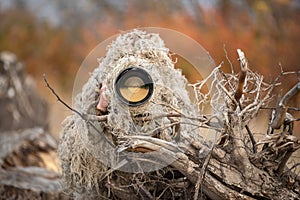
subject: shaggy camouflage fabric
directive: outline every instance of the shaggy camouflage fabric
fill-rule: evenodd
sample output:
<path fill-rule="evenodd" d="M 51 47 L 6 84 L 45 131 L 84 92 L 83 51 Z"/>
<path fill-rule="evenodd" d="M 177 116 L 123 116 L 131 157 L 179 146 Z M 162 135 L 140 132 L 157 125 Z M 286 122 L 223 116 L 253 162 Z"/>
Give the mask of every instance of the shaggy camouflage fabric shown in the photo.
<path fill-rule="evenodd" d="M 101 83 L 105 82 L 107 86 L 105 94 L 109 104 L 107 122 L 93 122 L 98 131 L 94 130 L 86 121 L 76 114 L 68 117 L 64 122 L 58 152 L 62 162 L 63 175 L 67 189 L 77 198 L 97 198 L 102 197 L 120 199 L 138 199 L 142 197 L 156 196 L 180 198 L 191 195 L 189 184 L 183 187 L 175 188 L 178 180 L 183 177 L 180 173 L 167 166 L 162 166 L 156 163 L 143 162 L 120 165 L 120 157 L 115 153 L 117 149 L 126 148 L 126 144 L 121 143 L 123 136 L 134 135 L 144 136 L 155 135 L 154 137 L 171 142 L 175 142 L 179 140 L 178 134 L 182 135 L 190 134 L 200 142 L 202 137 L 191 130 L 195 128 L 190 120 L 186 118 L 175 121 L 167 117 L 138 122 L 133 119 L 137 116 L 154 116 L 171 113 L 178 113 L 192 117 L 196 117 L 196 110 L 193 106 L 186 89 L 187 81 L 182 75 L 180 70 L 174 69 L 174 63 L 171 59 L 169 50 L 165 46 L 163 41 L 158 34 L 147 33 L 140 30 L 135 30 L 119 36 L 108 48 L 106 56 L 99 59 L 99 67 L 93 71 L 87 83 L 83 86 L 82 91 L 75 99 L 75 109 L 82 113 L 96 115 L 101 113 L 95 109 L 99 98 L 99 90 Z M 154 93 L 148 103 L 135 107 L 130 107 L 119 101 L 114 90 L 114 83 L 116 78 L 121 71 L 132 66 L 138 67 L 148 71 L 154 82 Z M 99 132 L 106 136 L 115 146 L 110 146 Z M 180 129 L 176 130 L 175 124 L 180 124 Z M 153 173 L 149 171 L 156 169 Z"/>

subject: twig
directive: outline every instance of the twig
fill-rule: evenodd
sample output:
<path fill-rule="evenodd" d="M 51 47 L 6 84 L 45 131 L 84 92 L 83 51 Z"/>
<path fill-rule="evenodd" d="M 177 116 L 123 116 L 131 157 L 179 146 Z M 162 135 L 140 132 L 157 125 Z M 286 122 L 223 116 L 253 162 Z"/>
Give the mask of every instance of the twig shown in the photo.
<path fill-rule="evenodd" d="M 291 98 L 295 96 L 300 90 L 300 82 L 298 82 L 295 86 L 290 89 L 284 96 L 281 101 L 280 104 L 284 104 L 285 105 L 289 102 Z"/>
<path fill-rule="evenodd" d="M 54 90 L 50 85 L 48 82 L 45 74 L 43 74 L 44 83 L 45 82 L 47 87 L 49 88 L 52 93 L 53 94 L 54 94 L 58 101 L 68 108 L 70 110 L 73 112 L 74 112 L 80 116 L 81 118 L 85 119 L 85 116 L 78 111 L 69 106 L 68 104 L 64 102 Z"/>
<path fill-rule="evenodd" d="M 220 70 L 220 72 L 228 84 L 231 90 L 234 91 L 234 87 L 233 86 L 230 82 L 230 81 L 227 76 L 224 72 Z M 235 77 L 233 76 L 232 76 L 233 78 Z"/>
<path fill-rule="evenodd" d="M 214 129 L 219 131 L 218 129 L 221 123 L 221 122 L 217 117 L 213 117 L 209 118 L 209 119 L 204 116 L 202 117 L 197 117 L 189 116 L 179 111 L 179 110 L 168 104 L 160 103 L 158 103 L 158 105 L 162 105 L 170 108 L 179 114 L 177 115 L 176 113 L 164 114 L 158 114 L 157 116 L 153 116 L 153 118 L 151 119 L 151 117 L 150 115 L 149 121 L 151 120 L 157 118 L 166 117 L 181 117 L 201 122 L 209 127 L 213 128 Z M 210 121 L 214 118 L 217 119 L 218 122 L 212 122 Z M 142 118 L 141 118 L 142 120 L 144 119 Z M 226 90 L 225 87 L 224 89 Z"/>
<path fill-rule="evenodd" d="M 284 157 L 278 167 L 276 171 L 280 176 L 282 174 L 287 162 L 292 154 L 293 152 L 292 150 L 288 150 L 284 156 Z"/>
<path fill-rule="evenodd" d="M 273 91 L 276 86 L 280 85 L 279 81 L 282 76 L 291 74 L 295 74 L 297 72 L 284 72 L 281 65 L 280 64 L 280 68 L 281 72 L 280 73 L 275 79 L 271 85 L 271 88 L 269 90 L 267 95 L 270 95 L 272 91 Z M 276 109 L 276 116 L 277 120 L 278 120 L 280 121 L 275 121 L 275 116 L 274 119 L 270 121 L 270 129 L 276 129 L 271 126 L 273 125 L 275 127 L 279 126 L 278 130 L 282 124 L 284 120 L 285 119 L 279 119 L 279 117 L 277 117 L 278 107 L 279 104 L 277 104 L 277 108 L 274 108 L 275 111 Z M 298 85 L 300 83 L 299 81 Z M 288 109 L 287 106 L 286 109 Z M 284 111 L 283 113 L 285 113 Z M 281 124 L 280 122 L 281 120 Z"/>
<path fill-rule="evenodd" d="M 247 131 L 250 138 L 252 145 L 254 154 L 255 153 L 257 153 L 257 147 L 255 139 L 248 125 L 245 125 L 245 127 Z"/>
<path fill-rule="evenodd" d="M 298 164 L 295 164 L 289 169 L 280 175 L 282 176 L 288 173 L 294 169 L 295 168 L 299 166 L 300 166 L 300 163 L 296 163 Z"/>
<path fill-rule="evenodd" d="M 133 136 L 123 136 L 124 139 L 130 139 L 130 140 L 133 144 L 133 146 L 140 146 L 138 145 L 145 143 L 143 142 L 147 142 L 151 145 L 152 144 L 159 146 L 160 148 L 162 147 L 169 150 L 173 152 L 179 152 L 182 150 L 178 148 L 178 146 L 170 142 L 160 139 L 147 136 L 135 135 L 131 135 Z"/>
<path fill-rule="evenodd" d="M 134 117 L 135 120 L 146 121 L 150 121 L 152 120 L 166 117 L 167 118 L 178 117 L 182 117 L 182 115 L 177 113 L 171 113 L 169 114 L 160 114 L 151 116 L 150 114 L 150 116 L 142 117 Z"/>
<path fill-rule="evenodd" d="M 207 84 L 212 77 L 214 77 L 221 67 L 222 67 L 223 63 L 223 61 L 219 66 L 215 67 L 213 71 L 204 79 L 201 81 L 194 84 L 190 84 L 187 86 L 191 86 L 193 88 L 196 99 L 198 110 L 199 111 L 203 110 L 203 106 L 211 94 L 213 89 L 213 83 L 210 84 L 210 88 L 207 93 L 201 93 L 201 89 Z M 214 83 L 214 80 L 213 81 Z"/>
<path fill-rule="evenodd" d="M 87 116 L 90 116 L 82 113 L 81 113 L 75 109 L 71 107 L 59 97 L 59 96 L 55 91 L 50 85 L 47 80 L 45 73 L 43 76 L 44 82 L 45 82 L 47 87 L 49 88 L 53 95 L 55 95 L 55 96 L 60 103 L 61 103 L 73 112 L 77 114 L 87 123 L 101 136 L 113 147 L 114 147 L 114 144 L 108 139 L 106 137 L 103 133 L 99 131 L 93 123 L 89 120 Z"/>
<path fill-rule="evenodd" d="M 283 123 L 286 115 L 287 109 L 287 104 L 293 96 L 294 97 L 300 90 L 300 82 L 299 82 L 291 88 L 284 96 L 280 101 L 276 110 L 275 118 L 274 119 L 271 123 L 271 127 L 274 129 L 279 129 Z"/>
<path fill-rule="evenodd" d="M 231 70 L 231 74 L 234 75 L 234 71 L 232 63 L 229 58 L 228 55 L 226 48 L 226 46 L 224 43 L 223 48 L 223 49 L 225 53 L 226 58 L 230 66 Z"/>
<path fill-rule="evenodd" d="M 203 181 L 206 170 L 212 155 L 213 147 L 207 156 L 203 165 L 200 171 L 195 187 L 195 191 L 194 200 L 197 200 L 198 198 L 200 186 L 201 186 Z"/>
<path fill-rule="evenodd" d="M 222 90 L 227 96 L 235 105 L 235 106 L 239 104 L 238 103 L 227 90 L 224 86 L 219 83 L 218 82 L 218 87 L 219 85 Z"/>
<path fill-rule="evenodd" d="M 238 103 L 243 93 L 243 89 L 247 72 L 248 70 L 248 64 L 244 54 L 244 52 L 239 49 L 237 49 L 237 51 L 239 58 L 241 70 L 239 77 L 238 86 L 235 93 L 235 99 Z"/>
<path fill-rule="evenodd" d="M 300 108 L 292 107 L 287 107 L 287 110 L 290 111 L 300 111 Z M 267 110 L 274 110 L 277 108 L 273 107 L 262 107 L 258 108 L 261 109 L 264 110 L 262 109 Z"/>

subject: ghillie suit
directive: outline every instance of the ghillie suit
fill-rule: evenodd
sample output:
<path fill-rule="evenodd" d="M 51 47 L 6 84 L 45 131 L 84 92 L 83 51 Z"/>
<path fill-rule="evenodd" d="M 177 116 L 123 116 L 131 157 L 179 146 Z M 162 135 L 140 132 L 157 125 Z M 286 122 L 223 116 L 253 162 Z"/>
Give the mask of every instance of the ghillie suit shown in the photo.
<path fill-rule="evenodd" d="M 174 69 L 174 62 L 170 59 L 169 51 L 164 45 L 158 34 L 149 34 L 139 30 L 135 30 L 118 37 L 108 48 L 106 56 L 99 60 L 99 67 L 95 69 L 75 101 L 75 109 L 88 115 L 101 115 L 95 108 L 99 99 L 99 91 L 102 84 L 106 83 L 105 95 L 108 101 L 107 120 L 103 122 L 93 122 L 94 126 L 100 131 L 98 132 L 79 116 L 75 114 L 69 117 L 64 121 L 62 134 L 59 146 L 59 156 L 62 161 L 63 177 L 66 185 L 76 197 L 89 198 L 93 196 L 96 198 L 103 197 L 114 199 L 134 199 L 158 197 L 163 199 L 170 198 L 187 198 L 191 196 L 193 189 L 188 182 L 180 172 L 167 165 L 173 161 L 166 158 L 164 165 L 161 160 L 153 164 L 146 162 L 124 164 L 117 170 L 112 169 L 118 167 L 118 160 L 101 134 L 105 135 L 118 149 L 124 149 L 128 152 L 148 152 L 148 149 L 139 149 L 138 145 L 133 147 L 129 136 L 149 136 L 173 143 L 190 143 L 182 138 L 186 135 L 190 135 L 194 140 L 202 141 L 200 134 L 194 131 L 193 122 L 187 118 L 174 118 L 168 115 L 173 113 L 191 117 L 197 117 L 196 109 L 192 104 L 186 89 L 187 81 L 182 75 L 180 71 Z M 117 96 L 114 84 L 119 73 L 131 67 L 136 67 L 145 70 L 151 77 L 154 83 L 153 93 L 149 101 L 137 106 L 125 105 Z M 152 168 L 157 170 L 151 172 Z"/>
<path fill-rule="evenodd" d="M 23 64 L 17 60 L 16 56 L 9 52 L 1 52 L 0 55 L 0 151 L 0 199 L 50 199 L 62 197 L 59 193 L 61 191 L 59 183 L 58 162 L 56 151 L 57 144 L 53 137 L 48 133 L 47 106 L 45 101 L 36 93 L 35 84 L 31 78 L 24 73 Z"/>

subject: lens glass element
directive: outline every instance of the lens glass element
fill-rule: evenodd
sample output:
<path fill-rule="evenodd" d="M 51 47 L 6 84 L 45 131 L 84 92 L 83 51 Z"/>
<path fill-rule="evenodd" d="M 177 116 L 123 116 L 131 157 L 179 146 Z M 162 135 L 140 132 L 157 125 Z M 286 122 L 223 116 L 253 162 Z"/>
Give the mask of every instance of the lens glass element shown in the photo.
<path fill-rule="evenodd" d="M 137 106 L 142 104 L 148 101 L 152 95 L 153 91 L 153 82 L 151 76 L 143 69 L 135 67 L 129 67 L 121 72 L 118 76 L 115 82 L 115 90 L 119 99 L 124 103 L 131 106 Z"/>

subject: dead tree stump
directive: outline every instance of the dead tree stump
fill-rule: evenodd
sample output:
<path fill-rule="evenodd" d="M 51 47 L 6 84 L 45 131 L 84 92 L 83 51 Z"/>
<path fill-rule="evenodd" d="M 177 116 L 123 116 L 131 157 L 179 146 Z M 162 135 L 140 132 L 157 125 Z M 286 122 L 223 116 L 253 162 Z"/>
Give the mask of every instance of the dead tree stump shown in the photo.
<path fill-rule="evenodd" d="M 0 199 L 59 199 L 66 198 L 62 192 L 60 182 L 60 175 L 58 172 L 58 162 L 56 153 L 57 143 L 53 137 L 48 133 L 47 108 L 47 103 L 36 93 L 34 81 L 26 75 L 23 69 L 23 64 L 18 61 L 15 55 L 9 52 L 2 52 L 0 55 L 0 119 Z"/>

